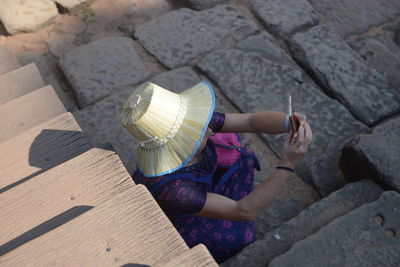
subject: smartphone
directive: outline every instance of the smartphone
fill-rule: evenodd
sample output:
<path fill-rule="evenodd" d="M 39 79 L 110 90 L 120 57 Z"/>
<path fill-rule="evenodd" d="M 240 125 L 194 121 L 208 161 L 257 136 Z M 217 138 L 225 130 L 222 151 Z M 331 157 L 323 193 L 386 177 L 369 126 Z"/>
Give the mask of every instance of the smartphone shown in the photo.
<path fill-rule="evenodd" d="M 292 98 L 290 94 L 289 96 L 289 119 L 291 126 L 292 131 L 293 129 L 293 133 L 296 133 L 298 130 L 300 124 L 296 117 L 295 118 L 294 112 L 295 112 L 292 105 Z"/>

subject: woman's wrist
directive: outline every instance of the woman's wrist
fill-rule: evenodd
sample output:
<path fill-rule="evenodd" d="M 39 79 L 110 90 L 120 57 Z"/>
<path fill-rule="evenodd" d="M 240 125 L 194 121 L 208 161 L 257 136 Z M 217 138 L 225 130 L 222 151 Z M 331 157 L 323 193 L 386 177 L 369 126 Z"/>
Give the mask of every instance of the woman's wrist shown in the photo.
<path fill-rule="evenodd" d="M 291 161 L 286 160 L 283 160 L 279 161 L 279 162 L 277 166 L 288 167 L 286 168 L 294 169 L 296 165 L 296 163 Z"/>

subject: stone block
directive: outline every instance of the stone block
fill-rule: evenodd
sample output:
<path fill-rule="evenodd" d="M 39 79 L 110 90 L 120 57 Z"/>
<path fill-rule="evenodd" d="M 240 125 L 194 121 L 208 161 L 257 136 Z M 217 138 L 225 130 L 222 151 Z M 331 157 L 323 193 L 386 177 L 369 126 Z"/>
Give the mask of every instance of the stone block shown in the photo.
<path fill-rule="evenodd" d="M 372 27 L 380 25 L 395 17 L 399 13 L 400 7 L 400 2 L 397 0 L 339 0 L 335 1 L 327 0 L 308 0 L 318 13 L 320 17 L 324 17 L 324 20 L 329 21 L 343 38 L 355 34 L 359 34 L 365 32 Z"/>
<path fill-rule="evenodd" d="M 307 0 L 250 0 L 250 8 L 255 15 L 264 25 L 270 31 L 281 38 L 287 37 L 298 30 L 318 24 L 319 20 L 316 12 Z"/>
<path fill-rule="evenodd" d="M 8 33 L 13 34 L 24 32 L 28 32 L 35 31 L 44 26 L 48 24 L 54 18 L 58 15 L 58 11 L 54 2 L 50 0 L 35 0 L 23 1 L 7 0 L 3 0 L 0 6 L 0 19 L 4 25 Z"/>
<path fill-rule="evenodd" d="M 380 197 L 384 190 L 370 180 L 364 180 L 359 182 L 348 184 L 339 190 L 311 205 L 289 221 L 283 223 L 276 229 L 268 233 L 262 238 L 252 243 L 222 265 L 223 267 L 260 266 L 267 266 L 269 262 L 277 256 L 289 250 L 292 245 L 308 236 L 313 234 L 332 221 L 367 203 L 373 202 Z M 309 266 L 307 265 L 296 265 L 299 266 Z"/>
<path fill-rule="evenodd" d="M 371 65 L 381 69 L 388 73 L 390 77 L 393 82 L 396 89 L 400 91 L 400 47 L 391 39 L 384 35 L 379 35 L 375 37 L 367 37 L 356 41 L 350 42 L 350 46 L 360 54 L 362 58 L 368 62 Z"/>
<path fill-rule="evenodd" d="M 94 103 L 100 99 L 104 98 L 127 86 L 131 86 L 142 82 L 150 76 L 150 74 L 136 50 L 133 42 L 130 38 L 122 37 L 110 37 L 98 40 L 72 50 L 66 53 L 60 61 L 60 65 L 68 80 L 75 91 L 78 102 L 81 108 Z"/>
<path fill-rule="evenodd" d="M 325 95 L 309 81 L 300 68 L 295 66 L 268 60 L 262 54 L 234 49 L 216 51 L 206 56 L 198 63 L 198 67 L 206 74 L 241 111 L 245 113 L 269 110 L 287 111 L 288 93 L 292 93 L 295 110 L 306 115 L 314 132 L 313 137 L 313 142 L 304 158 L 295 169 L 301 178 L 308 183 L 313 183 L 322 195 L 326 195 L 338 189 L 344 185 L 341 172 L 338 165 L 342 146 L 351 138 L 366 128 L 363 124 L 357 121 L 341 104 Z M 284 135 L 262 135 L 275 153 L 280 154 Z"/>
<path fill-rule="evenodd" d="M 119 121 L 119 115 L 123 104 L 134 89 L 133 87 L 127 87 L 119 92 L 101 101 L 74 114 L 83 131 L 88 135 L 89 140 L 93 146 L 100 146 L 106 143 L 111 143 L 131 175 L 136 168 L 135 157 L 136 143 L 135 139 L 122 125 Z M 172 91 L 180 92 L 193 86 L 201 81 L 195 72 L 189 67 L 182 68 L 163 73 L 149 80 Z"/>
<path fill-rule="evenodd" d="M 385 122 L 379 125 L 367 132 L 356 137 L 345 146 L 342 153 L 341 162 L 341 166 L 345 174 L 348 178 L 353 180 L 366 178 L 373 179 L 382 184 L 386 187 L 400 192 L 400 163 L 399 165 L 400 151 L 399 147 L 400 141 L 400 117 L 396 117 Z"/>
<path fill-rule="evenodd" d="M 395 267 L 400 265 L 400 239 L 399 235 L 400 225 L 400 194 L 390 191 L 382 194 L 380 198 L 372 203 L 364 205 L 337 219 L 327 225 L 315 234 L 308 237 L 298 242 L 286 253 L 274 259 L 269 265 L 271 267 L 285 266 L 289 267 L 294 266 L 306 266 L 310 267 L 329 266 L 347 266 L 351 267 L 366 266 L 380 266 Z"/>
<path fill-rule="evenodd" d="M 387 74 L 369 66 L 366 63 L 332 28 L 327 25 L 321 25 L 312 28 L 305 32 L 295 34 L 290 41 L 290 47 L 294 55 L 314 76 L 323 87 L 327 94 L 337 99 L 356 117 L 364 123 L 371 126 L 388 117 L 400 112 L 400 91 L 396 91 Z"/>
<path fill-rule="evenodd" d="M 214 8 L 201 11 L 195 11 L 184 8 L 173 11 L 151 21 L 136 27 L 135 36 L 143 46 L 163 64 L 170 68 L 174 68 L 188 64 L 192 60 L 209 52 L 241 40 L 249 36 L 256 34 L 259 30 L 256 24 L 246 19 L 240 11 L 236 7 L 227 5 L 221 5 Z"/>

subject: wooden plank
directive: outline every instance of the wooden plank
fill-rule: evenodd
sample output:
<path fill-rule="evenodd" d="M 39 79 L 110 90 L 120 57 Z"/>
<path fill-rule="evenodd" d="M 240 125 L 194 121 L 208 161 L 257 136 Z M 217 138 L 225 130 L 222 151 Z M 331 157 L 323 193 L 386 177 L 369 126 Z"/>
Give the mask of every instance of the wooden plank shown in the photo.
<path fill-rule="evenodd" d="M 130 266 L 135 264 L 152 265 L 165 263 L 183 253 L 189 250 L 173 226 L 161 210 L 151 195 L 143 185 L 138 185 L 121 192 L 108 201 L 101 204 L 92 209 L 81 207 L 81 215 L 72 219 L 73 216 L 65 223 L 42 235 L 32 233 L 36 238 L 29 241 L 29 236 L 24 240 L 20 239 L 14 242 L 15 248 L 9 243 L 0 247 L 0 266 L 7 266 L 120 266 Z M 89 206 L 89 202 L 84 202 Z"/>
<path fill-rule="evenodd" d="M 9 101 L 29 93 L 37 89 L 41 88 L 45 86 L 45 84 L 37 67 L 35 63 L 32 63 L 1 75 L 0 78 L 0 104 L 3 104 Z"/>
<path fill-rule="evenodd" d="M 51 86 L 49 85 L 6 103 L 0 106 L 0 120 L 1 124 L 0 131 L 0 143 L 20 133 L 66 112 L 66 110 Z"/>
<path fill-rule="evenodd" d="M 200 244 L 182 254 L 165 264 L 159 265 L 159 267 L 174 267 L 178 266 L 183 267 L 217 267 L 218 265 L 208 250 L 203 244 Z"/>
<path fill-rule="evenodd" d="M 11 189 L 0 194 L 0 234 L 2 242 L 7 242 L 13 239 L 32 228 L 55 216 L 60 213 L 77 205 L 87 205 L 96 206 L 100 203 L 109 199 L 112 195 L 117 194 L 125 190 L 134 184 L 132 179 L 123 166 L 118 156 L 114 152 L 101 149 L 92 149 L 87 152 L 49 170 Z"/>
<path fill-rule="evenodd" d="M 57 117 L 44 123 L 30 129 L 0 144 L 0 194 L 30 179 L 32 179 L 39 174 L 60 164 L 89 150 L 91 147 L 86 137 L 81 131 L 81 129 L 71 113 L 65 113 Z"/>
<path fill-rule="evenodd" d="M 2 45 L 1 47 L 0 45 L 0 74 L 6 73 L 15 69 L 19 68 L 21 65 L 13 54 L 11 50 L 6 45 Z"/>

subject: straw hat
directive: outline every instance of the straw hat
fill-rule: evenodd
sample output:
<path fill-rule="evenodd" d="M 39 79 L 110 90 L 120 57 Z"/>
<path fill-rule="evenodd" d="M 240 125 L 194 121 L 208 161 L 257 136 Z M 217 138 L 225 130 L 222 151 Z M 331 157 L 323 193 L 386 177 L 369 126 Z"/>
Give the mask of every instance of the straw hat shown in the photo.
<path fill-rule="evenodd" d="M 137 164 L 140 171 L 147 177 L 154 177 L 170 173 L 177 170 L 187 164 L 194 156 L 202 140 L 212 116 L 215 106 L 215 96 L 211 87 L 208 83 L 204 81 L 178 94 L 167 90 L 153 83 L 146 83 L 136 89 L 129 97 L 123 106 L 123 109 L 120 115 L 121 122 L 138 141 L 138 147 L 136 155 Z"/>

